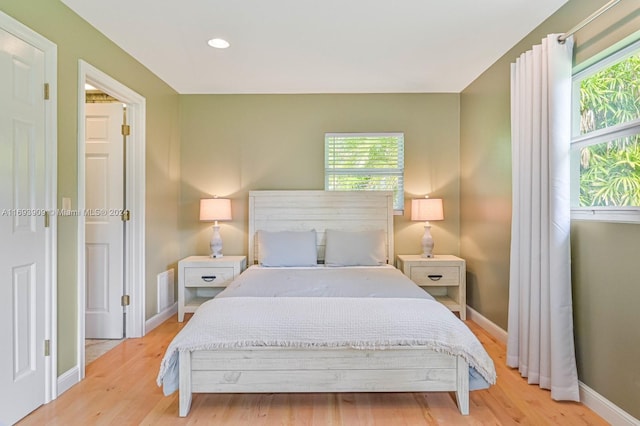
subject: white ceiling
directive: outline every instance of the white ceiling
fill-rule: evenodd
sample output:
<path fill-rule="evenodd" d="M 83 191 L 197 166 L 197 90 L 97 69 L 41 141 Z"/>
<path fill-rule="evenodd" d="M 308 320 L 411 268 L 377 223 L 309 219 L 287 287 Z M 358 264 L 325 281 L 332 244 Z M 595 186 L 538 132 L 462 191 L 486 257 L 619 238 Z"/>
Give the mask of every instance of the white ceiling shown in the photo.
<path fill-rule="evenodd" d="M 184 94 L 257 93 L 375 93 L 460 92 L 502 55 L 568 0 L 269 0 L 61 0 L 69 7 L 139 61 L 178 92 Z M 213 49 L 206 44 L 213 37 L 225 38 L 232 46 L 225 50 Z"/>

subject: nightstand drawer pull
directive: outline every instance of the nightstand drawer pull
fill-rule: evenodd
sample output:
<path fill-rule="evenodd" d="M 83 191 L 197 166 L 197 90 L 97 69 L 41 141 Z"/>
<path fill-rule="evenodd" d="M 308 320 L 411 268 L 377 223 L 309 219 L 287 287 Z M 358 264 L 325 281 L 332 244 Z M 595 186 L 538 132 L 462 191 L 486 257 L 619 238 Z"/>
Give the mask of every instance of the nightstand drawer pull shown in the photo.
<path fill-rule="evenodd" d="M 214 275 L 210 275 L 208 276 L 201 276 L 202 280 L 206 282 L 211 282 L 215 280 L 216 278 L 216 276 Z"/>
<path fill-rule="evenodd" d="M 438 281 L 444 276 L 441 274 L 430 274 L 426 276 L 433 281 Z"/>

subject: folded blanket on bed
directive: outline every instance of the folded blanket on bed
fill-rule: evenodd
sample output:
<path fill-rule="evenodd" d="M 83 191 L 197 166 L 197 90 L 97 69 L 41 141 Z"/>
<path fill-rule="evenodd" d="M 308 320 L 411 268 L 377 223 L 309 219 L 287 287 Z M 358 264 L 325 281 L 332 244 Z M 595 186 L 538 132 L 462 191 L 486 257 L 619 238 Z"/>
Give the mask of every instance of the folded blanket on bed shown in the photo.
<path fill-rule="evenodd" d="M 495 371 L 493 362 L 472 332 L 444 306 L 434 300 L 405 298 L 386 299 L 374 298 L 297 297 L 275 298 L 251 297 L 215 298 L 201 305 L 192 318 L 170 344 L 161 363 L 157 381 L 167 396 L 178 389 L 178 352 L 253 347 L 279 347 L 300 348 L 345 347 L 359 349 L 386 349 L 399 346 L 425 347 L 439 352 L 463 357 L 476 372 L 489 384 L 495 383 Z M 469 387 L 474 388 L 474 374 Z"/>

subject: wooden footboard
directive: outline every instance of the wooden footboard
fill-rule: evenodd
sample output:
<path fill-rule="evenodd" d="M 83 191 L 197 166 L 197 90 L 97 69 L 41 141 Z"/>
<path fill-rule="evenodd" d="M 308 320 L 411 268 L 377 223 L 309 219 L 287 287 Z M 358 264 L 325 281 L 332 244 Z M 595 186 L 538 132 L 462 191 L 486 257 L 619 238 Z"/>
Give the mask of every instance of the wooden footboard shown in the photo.
<path fill-rule="evenodd" d="M 469 378 L 468 363 L 461 358 L 418 348 L 410 348 L 379 350 L 359 350 L 346 348 L 325 349 L 254 348 L 256 349 L 187 352 L 179 354 L 179 415 L 185 417 L 190 409 L 192 393 L 280 393 L 323 392 L 410 392 L 455 391 L 458 406 L 461 413 L 466 416 L 469 411 Z"/>

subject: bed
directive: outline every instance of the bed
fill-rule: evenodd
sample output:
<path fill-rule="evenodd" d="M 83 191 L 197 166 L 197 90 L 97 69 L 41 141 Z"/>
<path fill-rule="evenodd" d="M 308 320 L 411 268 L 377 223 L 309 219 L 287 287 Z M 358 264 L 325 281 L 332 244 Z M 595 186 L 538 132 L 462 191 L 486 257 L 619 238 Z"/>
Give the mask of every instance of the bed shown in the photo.
<path fill-rule="evenodd" d="M 484 388 L 496 382 L 492 360 L 464 323 L 393 267 L 393 219 L 392 194 L 385 192 L 265 191 L 251 191 L 249 197 L 249 268 L 218 296 L 202 305 L 168 347 L 157 380 L 166 394 L 179 390 L 179 416 L 187 416 L 193 393 L 352 392 L 409 392 L 454 391 L 461 415 L 469 412 L 469 390 Z"/>

